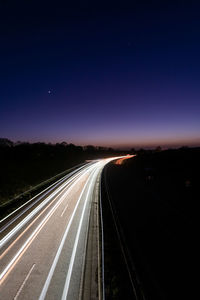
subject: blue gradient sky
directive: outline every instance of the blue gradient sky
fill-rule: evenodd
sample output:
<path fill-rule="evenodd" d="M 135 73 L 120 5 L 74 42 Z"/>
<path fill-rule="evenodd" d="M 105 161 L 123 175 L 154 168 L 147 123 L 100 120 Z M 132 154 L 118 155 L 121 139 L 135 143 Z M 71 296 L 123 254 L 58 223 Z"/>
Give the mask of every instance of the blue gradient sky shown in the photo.
<path fill-rule="evenodd" d="M 58 2 L 47 6 L 44 1 L 39 7 L 36 2 L 20 1 L 21 5 L 10 1 L 1 5 L 1 41 L 0 56 L 1 60 L 0 89 L 0 136 L 15 140 L 58 142 L 65 141 L 83 145 L 90 144 L 123 147 L 135 147 L 200 145 L 200 5 L 196 5 L 192 2 L 176 1 L 154 1 L 150 3 L 146 1 L 128 3 L 103 6 L 88 4 L 71 6 Z"/>

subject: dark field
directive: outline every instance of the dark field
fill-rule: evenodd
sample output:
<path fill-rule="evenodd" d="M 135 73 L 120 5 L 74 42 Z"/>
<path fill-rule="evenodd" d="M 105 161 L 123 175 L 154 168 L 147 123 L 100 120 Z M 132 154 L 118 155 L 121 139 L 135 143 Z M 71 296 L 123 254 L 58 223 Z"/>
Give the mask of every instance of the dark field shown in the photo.
<path fill-rule="evenodd" d="M 71 151 L 66 151 L 65 147 L 59 146 L 55 147 L 41 144 L 35 144 L 33 145 L 26 144 L 13 147 L 0 147 L 0 160 L 1 166 L 0 181 L 1 185 L 0 192 L 0 203 L 3 203 L 24 192 L 30 189 L 34 186 L 39 184 L 43 181 L 71 167 L 84 161 L 84 157 L 82 155 L 78 156 L 78 153 L 71 153 Z"/>
<path fill-rule="evenodd" d="M 0 206 L 6 202 L 32 188 L 44 181 L 79 164 L 84 163 L 86 160 L 95 159 L 102 157 L 108 157 L 119 154 L 110 148 L 95 147 L 90 145 L 83 147 L 72 144 L 68 144 L 65 142 L 56 144 L 34 143 L 17 143 L 15 144 L 7 139 L 0 139 L 0 165 L 1 169 L 0 176 Z M 31 194 L 30 197 L 34 195 Z"/>
<path fill-rule="evenodd" d="M 199 254 L 197 248 L 199 233 L 199 211 L 198 207 L 199 195 L 200 148 L 184 148 L 177 150 L 170 150 L 158 152 L 142 152 L 136 157 L 128 160 L 122 165 L 109 164 L 104 171 L 105 180 L 103 184 L 104 194 L 103 198 L 105 223 L 105 260 L 109 263 L 106 272 L 106 279 L 108 299 L 135 299 L 131 294 L 131 284 L 127 285 L 128 276 L 121 266 L 123 259 L 119 245 L 117 255 L 117 236 L 111 220 L 112 216 L 109 212 L 108 200 L 105 194 L 105 181 L 107 184 L 108 190 L 117 221 L 118 227 L 129 265 L 134 264 L 133 268 L 132 277 L 138 276 L 141 284 L 139 291 L 143 291 L 146 299 L 156 300 L 186 299 L 199 299 L 197 262 L 199 261 Z M 115 292 L 111 293 L 113 281 L 118 283 L 114 286 Z"/>

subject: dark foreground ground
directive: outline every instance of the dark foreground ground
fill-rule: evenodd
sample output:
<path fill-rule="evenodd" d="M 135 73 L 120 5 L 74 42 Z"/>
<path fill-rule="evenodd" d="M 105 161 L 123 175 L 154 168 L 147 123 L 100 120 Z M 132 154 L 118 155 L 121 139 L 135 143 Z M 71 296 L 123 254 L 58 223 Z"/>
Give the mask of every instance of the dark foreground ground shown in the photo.
<path fill-rule="evenodd" d="M 105 247 L 105 257 L 106 267 L 105 274 L 107 299 L 135 299 L 123 259 L 123 255 L 120 246 L 122 242 L 130 269 L 131 275 L 138 291 L 139 299 L 142 299 L 144 293 L 145 299 L 159 300 L 184 299 L 199 299 L 198 276 L 199 270 L 197 266 L 199 259 L 199 253 L 197 247 L 199 236 L 199 195 L 200 149 L 184 149 L 170 150 L 153 153 L 149 152 L 141 153 L 136 157 L 128 160 L 122 165 L 111 164 L 104 170 L 102 190 L 103 196 Z M 106 193 L 106 184 L 120 233 L 120 244 L 118 239 L 109 206 L 109 202 Z M 139 280 L 134 280 L 137 275 Z"/>

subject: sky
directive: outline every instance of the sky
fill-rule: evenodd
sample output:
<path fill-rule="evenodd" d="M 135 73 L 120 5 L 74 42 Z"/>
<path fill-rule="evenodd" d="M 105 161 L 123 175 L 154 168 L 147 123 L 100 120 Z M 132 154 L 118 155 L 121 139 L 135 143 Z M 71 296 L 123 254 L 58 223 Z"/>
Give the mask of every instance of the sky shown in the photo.
<path fill-rule="evenodd" d="M 93 144 L 93 145 L 117 147 L 143 147 L 200 146 L 200 4 L 192 1 L 106 1 L 79 1 L 72 4 L 68 1 L 0 1 L 0 136 L 16 141 L 43 142 L 65 142 L 83 145 Z"/>

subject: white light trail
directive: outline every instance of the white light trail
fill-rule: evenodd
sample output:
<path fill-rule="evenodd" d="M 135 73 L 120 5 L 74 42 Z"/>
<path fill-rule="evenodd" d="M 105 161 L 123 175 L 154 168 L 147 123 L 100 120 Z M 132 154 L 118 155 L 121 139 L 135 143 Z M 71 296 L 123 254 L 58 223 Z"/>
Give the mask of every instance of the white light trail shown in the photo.
<path fill-rule="evenodd" d="M 21 256 L 26 250 L 29 246 L 33 240 L 37 235 L 57 208 L 61 203 L 66 196 L 66 194 L 64 194 L 57 203 L 53 206 L 49 212 L 37 227 L 22 246 L 4 269 L 0 275 L 0 284 L 3 282 L 4 278 L 4 277 L 13 266 L 18 260 Z M 69 192 L 80 179 L 89 171 L 88 169 L 84 171 L 84 172 L 70 187 L 67 191 L 66 193 L 70 193 Z M 95 167 L 93 166 L 89 168 L 92 170 Z"/>
<path fill-rule="evenodd" d="M 0 249 L 19 231 L 31 218 L 35 216 L 36 213 L 40 210 L 50 201 L 51 201 L 54 196 L 60 192 L 61 193 L 65 186 L 68 185 L 75 179 L 79 176 L 81 176 L 81 173 L 86 174 L 84 173 L 94 166 L 89 166 L 91 167 L 88 167 L 84 170 L 82 170 L 77 174 L 73 176 L 70 180 L 64 183 L 49 196 L 39 205 L 26 217 L 9 232 L 0 242 Z"/>
<path fill-rule="evenodd" d="M 19 210 L 23 208 L 26 205 L 32 201 L 36 198 L 39 197 L 39 199 L 38 199 L 25 209 L 19 214 L 4 226 L 0 229 L 0 233 L 11 224 L 18 218 L 23 214 L 35 204 L 40 200 L 48 193 L 58 185 L 62 182 L 69 178 L 70 177 L 75 173 L 80 170 L 84 168 L 86 166 L 81 166 L 81 167 L 71 172 L 55 182 L 43 190 L 32 198 L 16 209 L 9 214 L 7 216 L 0 220 L 0 224 L 1 223 L 4 221 Z M 42 194 L 42 195 L 40 198 L 39 196 Z"/>
<path fill-rule="evenodd" d="M 71 257 L 68 271 L 65 283 L 61 300 L 66 300 L 69 288 L 69 286 L 71 278 L 74 262 L 78 244 L 79 239 L 82 226 L 82 224 L 86 208 L 86 206 L 89 200 L 89 195 L 90 197 L 92 193 L 91 192 L 93 185 L 96 179 L 96 177 L 100 170 L 101 166 L 96 170 L 95 170 L 94 174 L 91 175 L 91 179 L 92 177 L 90 184 L 88 188 L 87 195 L 86 195 L 83 209 L 80 220 L 79 225 L 77 232 Z"/>
<path fill-rule="evenodd" d="M 55 269 L 59 258 L 63 247 L 67 236 L 72 222 L 77 209 L 88 182 L 92 174 L 91 174 L 84 186 L 77 202 L 66 229 L 59 247 L 56 254 L 49 272 L 46 280 L 39 298 L 39 300 L 41 300 L 45 299 L 46 294 L 49 286 Z"/>

